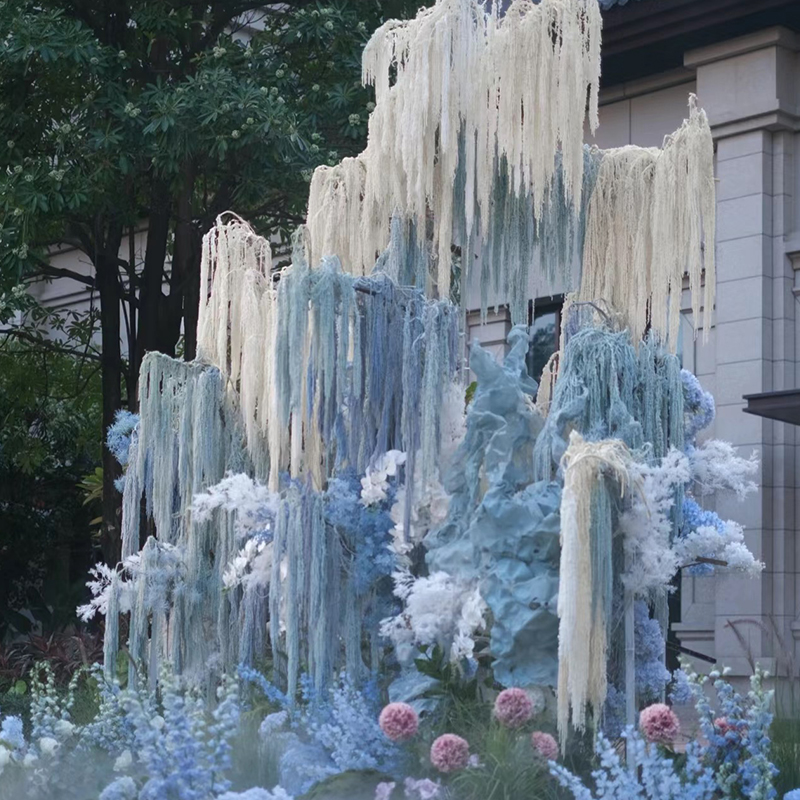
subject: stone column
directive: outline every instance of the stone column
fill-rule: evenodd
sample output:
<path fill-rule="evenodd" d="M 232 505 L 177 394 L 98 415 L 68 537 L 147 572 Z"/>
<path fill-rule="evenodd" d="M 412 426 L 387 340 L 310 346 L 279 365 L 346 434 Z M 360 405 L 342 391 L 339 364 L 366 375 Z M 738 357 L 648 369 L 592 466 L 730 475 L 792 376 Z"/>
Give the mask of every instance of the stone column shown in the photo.
<path fill-rule="evenodd" d="M 745 524 L 747 545 L 767 566 L 758 579 L 723 574 L 713 579 L 713 591 L 694 580 L 690 589 L 701 593 L 708 627 L 713 629 L 713 655 L 740 676 L 749 675 L 754 659 L 773 672 L 781 655 L 781 641 L 792 647 L 792 627 L 800 612 L 797 563 L 796 474 L 795 429 L 790 425 L 744 414 L 742 395 L 796 387 L 796 340 L 794 275 L 786 244 L 798 227 L 793 199 L 798 181 L 794 158 L 796 131 L 800 129 L 798 109 L 798 38 L 789 30 L 774 28 L 686 53 L 684 64 L 696 71 L 699 102 L 708 112 L 717 148 L 718 287 L 712 339 L 708 346 L 692 345 L 698 375 L 717 399 L 717 417 L 710 435 L 732 442 L 744 456 L 756 451 L 760 459 L 759 491 L 743 504 L 728 496 L 716 497 L 716 510 L 722 516 Z M 690 648 L 691 630 L 684 631 Z"/>

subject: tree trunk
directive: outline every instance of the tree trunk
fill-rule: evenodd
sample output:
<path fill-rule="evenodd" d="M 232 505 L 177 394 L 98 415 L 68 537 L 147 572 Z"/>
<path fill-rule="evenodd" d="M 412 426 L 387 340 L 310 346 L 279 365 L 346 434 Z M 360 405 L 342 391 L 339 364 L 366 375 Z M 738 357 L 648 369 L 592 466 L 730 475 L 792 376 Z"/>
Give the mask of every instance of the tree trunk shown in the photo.
<path fill-rule="evenodd" d="M 102 348 L 101 367 L 103 446 L 102 457 L 103 476 L 101 549 L 105 563 L 115 565 L 120 557 L 120 496 L 114 484 L 121 473 L 120 466 L 105 444 L 106 433 L 121 405 L 121 383 L 123 368 L 120 340 L 121 328 L 121 317 L 120 308 L 121 294 L 118 267 L 118 257 L 123 227 L 113 222 L 103 243 L 96 237 L 95 265 L 100 303 L 101 341 Z"/>
<path fill-rule="evenodd" d="M 171 335 L 179 337 L 181 322 L 183 323 L 184 345 L 184 358 L 189 361 L 196 357 L 196 333 L 199 304 L 199 281 L 201 250 L 201 237 L 194 224 L 192 213 L 192 201 L 195 179 L 195 166 L 192 161 L 188 161 L 183 165 L 180 192 L 177 199 L 176 214 L 175 241 L 170 288 L 170 307 Z"/>
<path fill-rule="evenodd" d="M 137 345 L 136 350 L 137 361 L 136 368 L 137 374 L 143 357 L 148 351 L 157 350 L 174 356 L 174 343 L 165 342 L 163 335 L 163 309 L 164 299 L 162 290 L 170 221 L 170 199 L 169 186 L 159 181 L 154 181 L 151 192 L 150 208 L 148 218 L 147 241 L 143 270 L 140 284 Z"/>

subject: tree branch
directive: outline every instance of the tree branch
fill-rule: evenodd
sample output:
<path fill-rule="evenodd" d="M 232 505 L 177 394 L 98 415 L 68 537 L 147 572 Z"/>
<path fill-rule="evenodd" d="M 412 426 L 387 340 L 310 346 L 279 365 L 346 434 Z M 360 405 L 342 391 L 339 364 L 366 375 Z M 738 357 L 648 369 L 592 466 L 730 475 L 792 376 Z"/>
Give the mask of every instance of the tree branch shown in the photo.
<path fill-rule="evenodd" d="M 49 352 L 65 355 L 70 355 L 97 361 L 101 361 L 101 356 L 93 352 L 83 351 L 78 350 L 60 344 L 56 341 L 47 339 L 39 338 L 25 331 L 15 328 L 0 330 L 0 336 L 10 336 L 29 343 Z"/>
<path fill-rule="evenodd" d="M 91 288 L 95 288 L 95 281 L 93 277 L 82 274 L 69 269 L 55 267 L 43 259 L 35 258 L 38 266 L 37 273 L 50 278 L 67 278 L 81 283 Z"/>

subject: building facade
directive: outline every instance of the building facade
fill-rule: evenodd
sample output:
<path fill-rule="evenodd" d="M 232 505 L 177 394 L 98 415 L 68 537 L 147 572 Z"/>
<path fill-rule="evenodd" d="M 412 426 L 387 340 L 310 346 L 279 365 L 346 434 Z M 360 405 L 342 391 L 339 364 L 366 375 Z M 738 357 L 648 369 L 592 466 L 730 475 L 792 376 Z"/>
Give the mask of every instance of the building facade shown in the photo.
<path fill-rule="evenodd" d="M 715 498 L 714 510 L 745 525 L 747 546 L 767 567 L 757 580 L 730 575 L 681 578 L 679 607 L 672 622 L 673 635 L 683 648 L 719 660 L 741 676 L 750 675 L 755 659 L 774 674 L 787 674 L 788 663 L 800 657 L 800 511 L 796 499 L 800 476 L 800 454 L 795 425 L 744 412 L 747 396 L 790 390 L 798 387 L 800 263 L 800 4 L 753 0 L 634 0 L 625 4 L 601 0 L 604 11 L 603 80 L 599 129 L 593 142 L 604 149 L 628 145 L 661 146 L 664 136 L 678 128 L 686 115 L 689 93 L 695 93 L 709 117 L 716 148 L 718 279 L 715 310 L 706 309 L 695 320 L 685 291 L 682 318 L 682 361 L 716 397 L 716 421 L 704 435 L 732 442 L 742 454 L 758 453 L 758 492 L 743 502 L 727 497 Z M 482 327 L 478 314 L 470 315 L 470 336 L 500 351 L 511 321 L 502 307 Z M 531 320 L 537 330 L 555 323 L 553 297 L 537 298 Z M 694 335 L 710 325 L 708 342 Z M 564 287 L 552 287 L 556 296 Z"/>

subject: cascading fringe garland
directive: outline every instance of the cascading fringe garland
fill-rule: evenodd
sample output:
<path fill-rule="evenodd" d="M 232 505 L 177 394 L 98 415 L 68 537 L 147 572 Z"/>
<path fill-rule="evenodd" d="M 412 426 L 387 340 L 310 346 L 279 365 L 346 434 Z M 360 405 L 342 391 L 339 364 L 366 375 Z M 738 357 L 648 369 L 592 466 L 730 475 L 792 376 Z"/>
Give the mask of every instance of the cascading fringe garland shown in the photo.
<path fill-rule="evenodd" d="M 130 612 L 131 682 L 144 672 L 155 682 L 162 657 L 198 682 L 239 664 L 252 665 L 270 644 L 278 677 L 293 701 L 304 668 L 319 692 L 342 665 L 356 681 L 379 664 L 378 632 L 390 570 L 422 539 L 430 568 L 455 578 L 492 611 L 491 647 L 496 678 L 507 685 L 558 684 L 558 732 L 584 727 L 588 708 L 597 717 L 606 697 L 607 659 L 618 648 L 611 599 L 623 569 L 621 537 L 612 544 L 619 496 L 626 490 L 630 457 L 652 465 L 685 443 L 683 391 L 676 349 L 683 269 L 688 268 L 695 316 L 705 270 L 704 311 L 711 314 L 715 279 L 713 151 L 708 121 L 691 98 L 689 120 L 658 149 L 629 147 L 605 152 L 582 144 L 585 119 L 596 129 L 601 16 L 595 0 L 512 0 L 503 16 L 489 0 L 441 0 L 409 22 L 388 22 L 375 33 L 364 51 L 363 80 L 377 91 L 366 151 L 313 174 L 306 227 L 297 231 L 291 266 L 274 272 L 270 245 L 238 217 L 220 218 L 203 243 L 197 362 L 186 364 L 151 353 L 143 361 L 140 383 L 141 420 L 132 437 L 123 503 L 123 569 L 109 577 L 105 653 L 107 675 L 116 672 L 120 613 Z M 483 315 L 490 304 L 509 301 L 513 323 L 527 321 L 527 298 L 559 283 L 579 291 L 564 310 L 561 351 L 545 370 L 535 413 L 535 383 L 524 371 L 527 335 L 515 326 L 503 366 L 477 347 L 471 358 L 478 385 L 454 468 L 445 478 L 450 510 L 411 542 L 419 491 L 438 484 L 445 407 L 461 368 L 460 309 L 449 300 L 479 290 Z M 192 500 L 232 472 L 270 496 L 270 528 L 242 535 L 234 502 L 201 515 Z M 376 504 L 368 499 L 370 474 L 392 450 L 401 477 Z M 142 495 L 156 534 L 139 550 Z M 237 561 L 246 562 L 246 580 L 232 580 L 228 569 Z M 484 621 L 476 603 L 472 627 Z"/>
<path fill-rule="evenodd" d="M 123 566 L 136 575 L 141 595 L 130 604 L 132 613 L 128 649 L 131 656 L 131 679 L 135 678 L 136 670 L 146 670 L 153 681 L 158 674 L 158 660 L 166 655 L 179 672 L 196 676 L 204 674 L 212 654 L 225 664 L 236 663 L 238 616 L 236 597 L 223 591 L 223 573 L 237 549 L 233 514 L 220 510 L 211 519 L 199 521 L 190 509 L 194 496 L 221 480 L 227 471 L 241 472 L 250 468 L 237 413 L 227 399 L 223 378 L 216 368 L 178 361 L 154 352 L 144 357 L 139 380 L 140 421 L 132 439 L 123 497 L 122 530 Z M 153 521 L 159 539 L 150 538 L 139 554 L 141 522 L 140 510 L 143 493 L 147 517 Z M 177 583 L 166 578 L 162 554 L 181 561 L 182 580 Z M 112 634 L 106 641 L 107 666 L 116 660 L 117 636 Z M 118 609 L 122 581 L 114 579 L 110 591 Z"/>
<path fill-rule="evenodd" d="M 478 216 L 488 223 L 498 165 L 502 162 L 514 195 L 531 195 L 533 216 L 540 220 L 556 168 L 556 153 L 561 152 L 564 194 L 572 207 L 579 208 L 584 165 L 582 138 L 588 92 L 590 129 L 596 129 L 600 57 L 600 12 L 594 0 L 514 0 L 502 17 L 478 0 L 442 0 L 410 21 L 389 21 L 376 31 L 363 51 L 363 83 L 375 86 L 376 106 L 370 117 L 367 150 L 335 167 L 319 167 L 312 181 L 308 215 L 311 263 L 327 255 L 338 255 L 354 274 L 366 274 L 389 239 L 389 219 L 397 212 L 416 223 L 417 233 L 425 234 L 429 213 L 433 222 L 433 247 L 438 263 L 436 282 L 439 298 L 449 297 L 454 207 L 464 206 L 466 231 Z M 456 197 L 451 190 L 460 162 L 464 168 L 463 197 Z"/>
<path fill-rule="evenodd" d="M 618 332 L 589 325 L 570 335 L 559 361 L 559 372 L 544 428 L 534 449 L 534 472 L 536 480 L 551 479 L 566 450 L 568 431 L 573 428 L 590 439 L 620 438 L 630 449 L 639 451 L 649 444 L 649 459 L 662 459 L 671 447 L 682 448 L 684 437 L 683 392 L 678 358 L 666 352 L 652 335 L 647 337 L 636 350 L 627 331 Z"/>
<path fill-rule="evenodd" d="M 198 361 L 216 366 L 238 392 L 249 452 L 260 476 L 267 474 L 269 469 L 265 432 L 271 409 L 274 367 L 273 348 L 264 347 L 266 342 L 274 341 L 277 322 L 276 311 L 277 292 L 272 280 L 272 253 L 268 240 L 256 235 L 248 224 L 233 214 L 226 224 L 223 214 L 203 240 L 197 337 Z"/>
<path fill-rule="evenodd" d="M 167 655 L 177 671 L 200 676 L 209 660 L 226 669 L 237 662 L 250 663 L 264 649 L 267 616 L 272 620 L 271 642 L 277 663 L 283 656 L 290 686 L 296 688 L 300 659 L 309 664 L 315 684 L 320 688 L 336 664 L 339 635 L 345 643 L 346 660 L 354 675 L 364 673 L 361 651 L 363 622 L 358 611 L 365 602 L 353 587 L 341 548 L 341 538 L 321 516 L 321 493 L 332 475 L 351 471 L 362 475 L 378 456 L 394 448 L 407 450 L 404 529 L 408 533 L 416 480 L 425 485 L 438 476 L 440 412 L 445 393 L 460 367 L 461 351 L 457 309 L 447 301 L 428 301 L 419 289 L 398 287 L 385 272 L 364 279 L 342 273 L 336 258 L 328 258 L 314 271 L 305 263 L 302 230 L 299 234 L 293 264 L 271 279 L 269 245 L 238 218 L 219 222 L 204 240 L 202 281 L 205 291 L 198 321 L 198 361 L 188 364 L 152 353 L 143 360 L 140 382 L 140 422 L 133 435 L 123 501 L 123 558 L 145 593 L 130 599 L 132 669 L 158 675 L 158 659 Z M 209 515 L 194 515 L 191 500 L 230 473 L 251 473 L 278 489 L 285 474 L 301 481 L 304 490 L 290 487 L 281 504 L 274 540 L 265 544 L 272 566 L 233 590 L 225 589 L 224 572 L 238 552 L 235 508 L 218 507 Z M 177 583 L 151 577 L 164 573 L 156 558 L 165 548 L 173 547 L 186 578 Z M 141 494 L 157 534 L 138 556 Z M 338 605 L 337 596 L 350 609 L 342 619 L 330 619 L 324 636 L 308 633 Z M 115 663 L 117 635 L 108 636 L 107 664 Z M 111 596 L 119 609 L 120 581 L 112 581 Z M 383 264 L 405 258 L 388 250 Z"/>
<path fill-rule="evenodd" d="M 484 222 L 485 211 L 469 221 L 462 198 L 466 183 L 465 170 L 459 165 L 454 188 L 456 195 L 453 238 L 467 257 L 462 256 L 461 292 L 480 290 L 480 307 L 484 318 L 489 306 L 501 300 L 509 304 L 512 324 L 527 324 L 528 298 L 553 293 L 555 287 L 571 288 L 579 282 L 584 240 L 587 204 L 592 194 L 602 151 L 584 146 L 581 199 L 576 207 L 566 190 L 562 155 L 558 153 L 555 168 L 541 211 L 537 213 L 535 197 L 529 191 L 516 192 L 511 182 L 506 162 L 502 160 L 493 184 L 491 212 Z"/>
<path fill-rule="evenodd" d="M 387 166 L 411 157 L 407 141 L 403 150 L 382 153 L 374 160 L 375 140 L 387 146 L 380 104 L 372 116 L 370 145 L 359 157 L 316 170 L 311 189 L 308 220 L 310 257 L 314 264 L 321 254 L 338 253 L 347 272 L 366 275 L 378 254 L 390 240 L 394 250 L 406 254 L 401 274 L 429 293 L 449 297 L 453 244 L 460 250 L 460 292 L 479 288 L 483 315 L 491 304 L 508 301 L 514 324 L 526 320 L 527 298 L 559 283 L 564 289 L 578 288 L 577 299 L 584 302 L 602 299 L 621 313 L 636 343 L 650 326 L 673 353 L 677 347 L 683 273 L 688 270 L 693 313 L 698 320 L 701 307 L 709 316 L 713 309 L 715 286 L 714 247 L 703 247 L 715 237 L 713 143 L 707 118 L 691 95 L 688 120 L 658 148 L 625 147 L 606 151 L 584 146 L 577 171 L 562 147 L 548 164 L 546 180 L 534 190 L 513 167 L 513 156 L 497 145 L 486 167 L 488 177 L 481 177 L 470 145 L 477 133 L 463 118 L 454 125 L 452 173 L 443 184 L 438 173 L 449 166 L 437 162 L 415 176 L 414 192 L 427 183 L 439 193 L 433 197 L 426 189 L 419 197 L 397 197 L 387 190 Z M 448 20 L 459 17 L 449 2 L 431 8 Z M 373 190 L 370 186 L 372 163 L 382 165 Z M 416 171 L 427 161 L 414 151 L 412 162 Z M 388 98 L 405 85 L 399 80 L 389 90 Z M 403 79 L 411 81 L 413 72 L 402 70 Z M 425 86 L 426 73 L 412 85 Z M 428 249 L 427 236 L 432 236 L 432 254 Z M 390 180 L 388 186 L 407 184 Z"/>
<path fill-rule="evenodd" d="M 240 220 L 218 221 L 216 228 L 205 237 L 203 274 L 208 276 L 211 294 L 199 317 L 198 356 L 229 372 L 231 386 L 238 390 L 250 455 L 255 464 L 265 463 L 268 452 L 270 489 L 277 490 L 283 471 L 295 478 L 307 473 L 318 490 L 335 471 L 351 467 L 361 474 L 379 454 L 395 448 L 409 453 L 408 474 L 411 480 L 417 451 L 422 459 L 421 479 L 426 481 L 434 474 L 439 439 L 438 414 L 444 391 L 462 364 L 458 309 L 446 301 L 427 301 L 421 290 L 397 285 L 387 270 L 367 279 L 343 273 L 337 258 L 325 258 L 317 270 L 308 267 L 303 230 L 297 233 L 292 266 L 280 271 L 276 287 L 264 270 L 268 244 Z M 382 267 L 406 260 L 405 239 L 399 236 L 381 260 Z M 407 486 L 408 503 L 413 502 L 413 487 Z M 219 286 L 222 299 L 214 297 Z"/>
<path fill-rule="evenodd" d="M 606 700 L 608 632 L 607 624 L 610 619 L 613 583 L 612 550 L 613 517 L 611 498 L 624 496 L 628 479 L 629 449 L 619 440 L 587 441 L 574 429 L 563 457 L 564 481 L 561 500 L 561 550 L 558 604 L 559 621 L 557 723 L 563 748 L 570 723 L 578 730 L 584 730 L 587 708 L 598 716 Z"/>
<path fill-rule="evenodd" d="M 707 339 L 715 291 L 715 187 L 713 169 L 714 152 L 712 136 L 705 112 L 697 107 L 695 95 L 690 96 L 689 117 L 678 130 L 666 138 L 662 149 L 629 146 L 603 152 L 594 190 L 588 205 L 582 277 L 578 299 L 588 301 L 602 298 L 624 315 L 633 343 L 639 343 L 649 324 L 673 353 L 677 350 L 683 274 L 688 271 L 694 319 L 700 321 L 701 297 L 706 319 L 702 329 Z M 705 287 L 700 293 L 704 270 Z"/>

